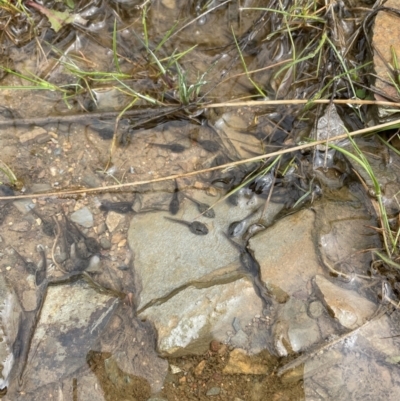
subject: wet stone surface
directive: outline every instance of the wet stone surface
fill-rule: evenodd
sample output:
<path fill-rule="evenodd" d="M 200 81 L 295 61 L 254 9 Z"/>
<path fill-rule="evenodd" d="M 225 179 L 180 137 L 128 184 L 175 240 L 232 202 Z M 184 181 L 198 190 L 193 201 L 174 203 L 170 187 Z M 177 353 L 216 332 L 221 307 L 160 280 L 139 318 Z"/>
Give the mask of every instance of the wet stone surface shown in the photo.
<path fill-rule="evenodd" d="M 238 8 L 234 2 L 155 0 L 145 1 L 90 2 L 74 7 L 74 24 L 66 23 L 56 34 L 48 15 L 32 14 L 39 23 L 39 36 L 27 39 L 32 32 L 20 30 L 19 14 L 4 19 L 2 40 L 11 40 L 9 49 L 0 49 L 1 63 L 10 56 L 10 71 L 46 78 L 68 92 L 1 89 L 0 121 L 41 116 L 61 116 L 63 121 L 3 125 L 0 133 L 1 162 L 11 167 L 20 181 L 11 190 L 5 166 L 0 164 L 0 195 L 28 194 L 27 200 L 0 200 L 0 389 L 8 387 L 4 400 L 133 401 L 218 400 L 222 401 L 301 400 L 397 400 L 399 396 L 399 313 L 392 311 L 398 282 L 382 280 L 374 251 L 382 249 L 378 228 L 376 200 L 371 190 L 373 183 L 359 164 L 322 146 L 282 156 L 277 164 L 253 181 L 248 178 L 274 160 L 268 158 L 186 177 L 182 175 L 297 145 L 312 137 L 322 139 L 371 123 L 364 107 L 353 110 L 329 104 L 301 116 L 293 106 L 228 107 L 194 108 L 192 103 L 233 99 L 312 98 L 320 85 L 310 73 L 326 38 L 314 40 L 299 69 L 281 62 L 305 40 L 303 30 L 318 24 L 318 35 L 328 28 L 330 40 L 346 63 L 349 43 L 361 54 L 350 52 L 352 73 L 344 73 L 331 48 L 328 64 L 321 65 L 336 97 L 359 97 L 345 81 L 350 75 L 363 79 L 357 64 L 365 55 L 362 29 L 369 26 L 366 8 L 339 2 L 323 7 L 324 22 L 317 17 L 298 23 L 298 3 L 279 20 L 280 14 L 244 8 L 266 6 L 259 0 L 243 2 Z M 397 229 L 399 158 L 375 139 L 357 140 L 379 179 L 392 226 Z M 393 85 L 382 85 L 389 64 L 395 65 L 397 29 L 388 25 L 399 18 L 388 12 L 379 12 L 374 29 L 374 61 L 378 88 L 394 98 Z M 119 80 L 106 87 L 91 72 L 112 70 L 115 63 L 128 78 L 122 92 Z M 252 79 L 260 88 L 258 95 L 241 65 L 232 41 L 232 28 Z M 133 103 L 142 114 L 123 116 L 115 126 L 115 116 L 133 101 L 136 93 L 144 93 Z M 1 70 L 1 86 L 20 86 L 24 79 Z M 115 188 L 115 184 L 158 179 L 174 175 L 172 180 Z M 89 72 L 87 89 L 69 68 L 74 65 L 80 73 Z M 60 197 L 57 190 L 83 188 L 81 193 Z M 207 211 L 208 207 L 248 180 L 242 188 Z M 187 90 L 197 89 L 188 100 L 179 97 L 185 84 Z M 295 30 L 287 29 L 290 39 L 281 33 L 293 17 Z M 27 1 L 27 9 L 51 6 Z M 192 22 L 177 33 L 171 25 Z M 307 73 L 294 83 L 295 70 Z M 163 45 L 151 54 L 147 51 L 161 41 Z M 103 186 L 95 195 L 83 191 Z M 169 66 L 164 73 L 155 60 Z M 113 119 L 105 116 L 109 111 L 117 111 Z M 354 153 L 348 142 L 339 144 Z M 45 191 L 57 194 L 36 197 Z M 396 1 L 383 4 L 396 8 Z M 112 184 L 114 193 L 103 189 Z M 381 119 L 390 115 L 381 109 Z M 175 111 L 167 112 L 169 101 Z M 354 172 L 366 182 L 366 189 Z"/>
<path fill-rule="evenodd" d="M 29 361 L 29 368 L 24 376 L 24 390 L 30 392 L 39 387 L 55 382 L 74 373 L 86 365 L 86 355 L 92 348 L 102 330 L 106 325 L 117 305 L 115 299 L 99 294 L 86 285 L 79 283 L 48 288 L 47 294 L 31 345 L 31 352 L 28 357 Z"/>

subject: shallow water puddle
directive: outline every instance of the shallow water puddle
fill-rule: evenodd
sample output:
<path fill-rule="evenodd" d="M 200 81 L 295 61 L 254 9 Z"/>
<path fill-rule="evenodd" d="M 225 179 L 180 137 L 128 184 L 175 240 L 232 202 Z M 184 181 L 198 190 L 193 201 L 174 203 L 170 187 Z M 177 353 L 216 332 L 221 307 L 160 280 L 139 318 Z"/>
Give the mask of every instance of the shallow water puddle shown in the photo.
<path fill-rule="evenodd" d="M 301 41 L 301 33 L 290 42 L 283 32 L 281 15 L 237 8 L 265 6 L 262 1 L 218 2 L 160 0 L 151 2 L 90 3 L 74 11 L 82 27 L 67 26 L 59 35 L 49 28 L 36 59 L 32 41 L 20 48 L 13 46 L 8 55 L 16 71 L 42 76 L 59 86 L 50 92 L 1 90 L 0 160 L 16 174 L 18 193 L 28 194 L 26 199 L 0 201 L 0 329 L 1 387 L 8 387 L 4 400 L 209 400 L 242 400 L 399 399 L 397 364 L 399 360 L 398 311 L 393 309 L 396 274 L 383 280 L 371 250 L 382 248 L 377 229 L 375 200 L 354 174 L 353 169 L 371 186 L 371 182 L 357 164 L 321 146 L 315 154 L 307 150 L 266 161 L 213 168 L 292 145 L 312 134 L 326 136 L 330 124 L 340 125 L 344 110 L 327 106 L 314 134 L 307 119 L 297 119 L 298 106 L 195 109 L 190 103 L 200 98 L 215 102 L 250 96 L 289 96 L 306 98 L 317 84 L 306 69 L 306 84 L 292 82 L 291 68 L 279 76 L 280 63 Z M 365 139 L 360 143 L 384 187 L 384 201 L 392 215 L 398 213 L 397 155 Z M 115 124 L 118 113 L 137 96 L 135 106 Z M 1 84 L 15 86 L 24 81 L 9 73 Z M 81 190 L 73 195 L 61 196 L 55 192 L 66 188 Z M 14 194 L 8 185 L 0 184 L 1 197 Z M 187 173 L 193 174 L 155 183 L 150 181 Z M 222 200 L 226 193 L 246 181 L 238 192 Z M 253 84 L 243 72 L 243 61 L 252 73 Z M 118 186 L 135 181 L 146 181 L 141 186 Z M 355 116 L 349 113 L 345 122 L 353 127 Z M 0 181 L 9 182 L 2 163 Z M 243 53 L 238 55 L 231 27 Z M 304 25 L 323 23 L 315 16 Z M 175 20 L 183 25 L 168 33 Z M 114 186 L 110 188 L 91 193 L 89 189 Z M 293 32 L 305 24 L 295 22 Z M 118 54 L 112 49 L 115 37 Z M 254 179 L 256 169 L 263 174 Z M 194 44 L 196 48 L 181 54 Z"/>

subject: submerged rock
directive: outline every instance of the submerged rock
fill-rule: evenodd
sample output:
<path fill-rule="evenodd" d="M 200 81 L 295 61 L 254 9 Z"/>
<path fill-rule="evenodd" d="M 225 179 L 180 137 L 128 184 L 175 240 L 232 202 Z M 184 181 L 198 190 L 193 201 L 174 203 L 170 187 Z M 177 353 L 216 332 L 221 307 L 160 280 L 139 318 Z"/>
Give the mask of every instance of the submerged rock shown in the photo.
<path fill-rule="evenodd" d="M 30 351 L 24 377 L 23 391 L 32 391 L 42 386 L 57 382 L 81 368 L 86 366 L 86 356 L 96 341 L 102 329 L 106 324 L 119 300 L 98 293 L 86 284 L 81 282 L 75 284 L 54 286 L 48 288 L 47 294 L 31 344 Z"/>
<path fill-rule="evenodd" d="M 257 355 L 251 356 L 247 355 L 246 351 L 239 348 L 232 350 L 229 356 L 229 360 L 223 371 L 224 374 L 237 374 L 260 375 L 265 375 L 271 372 L 272 368 L 271 364 L 267 364 L 265 359 L 261 358 Z M 274 358 L 275 357 L 270 357 L 270 363 Z"/>
<path fill-rule="evenodd" d="M 138 286 L 141 290 L 138 308 L 139 310 L 154 301 L 169 296 L 175 291 L 197 282 L 210 282 L 220 280 L 220 275 L 229 276 L 236 275 L 240 267 L 239 255 L 235 247 L 226 237 L 224 233 L 228 230 L 229 222 L 245 218 L 258 205 L 247 205 L 247 207 L 233 207 L 225 203 L 218 204 L 215 208 L 216 217 L 212 219 L 200 217 L 197 208 L 188 200 L 181 209 L 177 218 L 186 222 L 199 221 L 208 226 L 208 235 L 195 235 L 183 224 L 164 218 L 169 216 L 167 212 L 158 212 L 140 213 L 133 216 L 128 233 L 129 244 L 134 254 L 133 262 Z M 273 214 L 277 208 L 271 207 Z"/>
<path fill-rule="evenodd" d="M 359 295 L 354 291 L 344 289 L 332 283 L 323 277 L 324 276 L 316 275 L 315 282 L 322 294 L 327 307 L 335 318 L 339 321 L 341 325 L 347 328 L 352 329 L 362 325 L 370 317 L 371 317 L 377 308 L 375 304 Z"/>
<path fill-rule="evenodd" d="M 93 225 L 93 216 L 89 209 L 86 207 L 84 207 L 80 209 L 71 214 L 70 219 L 74 222 L 82 226 L 87 228 L 91 228 Z"/>
<path fill-rule="evenodd" d="M 97 355 L 97 359 L 106 373 L 107 378 L 113 382 L 123 380 L 127 377 L 132 378 L 145 390 L 145 381 L 153 393 L 161 391 L 166 376 L 168 371 L 168 362 L 160 357 L 154 348 L 155 340 L 155 333 L 149 322 L 142 322 L 136 318 L 133 310 L 125 305 L 120 305 L 110 320 L 105 331 L 101 334 Z M 136 380 L 141 377 L 141 381 Z"/>
<path fill-rule="evenodd" d="M 249 247 L 260 265 L 261 273 L 261 277 L 266 286 L 271 289 L 273 295 L 278 291 L 273 289 L 278 287 L 282 291 L 290 296 L 296 293 L 305 293 L 307 295 L 306 289 L 307 285 L 316 274 L 322 273 L 322 269 L 318 260 L 314 243 L 313 233 L 315 218 L 315 214 L 310 210 L 302 210 L 281 220 L 266 230 L 259 233 L 249 240 Z"/>
<path fill-rule="evenodd" d="M 16 349 L 15 344 L 18 334 L 22 317 L 22 310 L 15 293 L 11 287 L 6 282 L 2 274 L 0 274 L 0 390 L 3 389 L 9 385 L 11 371 L 14 365 L 15 357 L 13 350 Z"/>

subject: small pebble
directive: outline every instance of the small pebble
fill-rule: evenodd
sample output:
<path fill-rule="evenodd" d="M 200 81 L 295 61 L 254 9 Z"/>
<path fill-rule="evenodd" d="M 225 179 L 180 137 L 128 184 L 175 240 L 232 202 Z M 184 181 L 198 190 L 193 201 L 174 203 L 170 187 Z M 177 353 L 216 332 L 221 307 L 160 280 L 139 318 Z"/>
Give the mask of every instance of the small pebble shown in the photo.
<path fill-rule="evenodd" d="M 128 240 L 124 239 L 120 241 L 117 246 L 119 248 L 124 247 L 126 245 L 127 241 Z"/>
<path fill-rule="evenodd" d="M 122 215 L 113 211 L 112 211 L 108 213 L 106 219 L 106 224 L 108 229 L 111 233 L 115 231 L 119 224 L 125 219 L 124 215 Z"/>
<path fill-rule="evenodd" d="M 97 234 L 99 235 L 103 234 L 106 230 L 107 228 L 105 222 L 101 223 L 97 228 Z"/>
<path fill-rule="evenodd" d="M 208 396 L 212 396 L 219 395 L 221 390 L 220 387 L 213 387 L 209 389 L 206 394 Z"/>
<path fill-rule="evenodd" d="M 106 250 L 110 249 L 112 245 L 109 239 L 105 238 L 106 237 L 101 237 L 99 243 L 100 241 L 100 245 L 102 249 Z"/>
<path fill-rule="evenodd" d="M 195 376 L 201 376 L 206 365 L 206 360 L 203 360 L 195 367 L 194 372 Z"/>
<path fill-rule="evenodd" d="M 171 364 L 170 367 L 172 374 L 176 374 L 182 372 L 182 371 L 178 366 L 174 365 Z"/>
<path fill-rule="evenodd" d="M 72 221 L 82 226 L 87 228 L 91 228 L 93 225 L 93 216 L 89 209 L 86 207 L 84 207 L 80 209 L 73 213 L 72 213 L 70 217 Z"/>
<path fill-rule="evenodd" d="M 219 341 L 215 340 L 213 340 L 212 342 L 211 340 L 210 346 L 210 350 L 213 352 L 218 352 L 222 345 Z"/>

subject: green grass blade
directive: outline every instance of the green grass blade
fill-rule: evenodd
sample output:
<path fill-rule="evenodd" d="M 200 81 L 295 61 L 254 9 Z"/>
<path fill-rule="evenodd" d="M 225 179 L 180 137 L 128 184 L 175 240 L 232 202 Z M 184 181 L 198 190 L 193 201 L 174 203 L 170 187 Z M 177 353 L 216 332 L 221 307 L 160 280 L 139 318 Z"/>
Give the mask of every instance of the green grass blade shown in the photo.
<path fill-rule="evenodd" d="M 232 32 L 233 36 L 239 55 L 245 72 L 247 77 L 251 83 L 258 92 L 263 98 L 267 97 L 266 95 L 261 89 L 252 79 L 248 71 L 247 66 L 244 59 L 243 55 L 240 48 L 239 43 L 238 43 L 232 27 Z"/>

